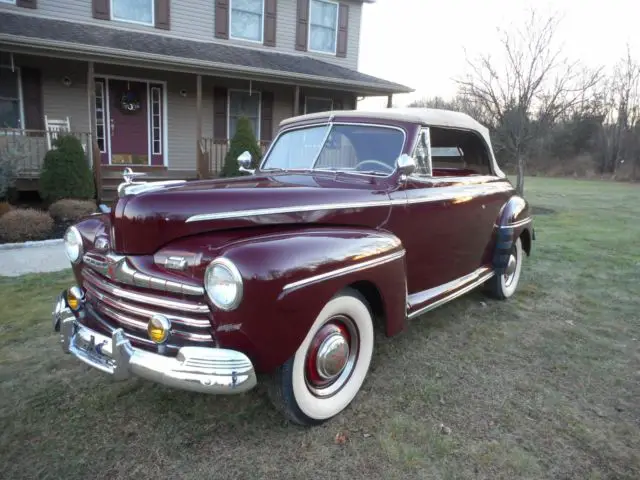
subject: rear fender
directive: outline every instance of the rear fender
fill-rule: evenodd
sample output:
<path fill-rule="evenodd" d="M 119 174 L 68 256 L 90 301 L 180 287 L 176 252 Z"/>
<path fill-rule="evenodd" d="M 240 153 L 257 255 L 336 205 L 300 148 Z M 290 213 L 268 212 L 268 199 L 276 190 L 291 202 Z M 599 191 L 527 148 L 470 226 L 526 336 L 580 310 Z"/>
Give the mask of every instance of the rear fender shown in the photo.
<path fill-rule="evenodd" d="M 535 238 L 533 231 L 533 220 L 531 216 L 530 207 L 527 201 L 522 197 L 518 195 L 514 195 L 505 203 L 501 209 L 495 224 L 495 244 L 493 250 L 492 264 L 497 274 L 502 273 L 507 266 L 510 253 L 513 246 L 517 239 L 522 236 L 523 240 L 523 248 L 529 256 L 531 253 L 531 240 Z"/>
<path fill-rule="evenodd" d="M 239 349 L 250 357 L 260 372 L 267 372 L 282 364 L 294 354 L 321 310 L 332 297 L 344 288 L 357 282 L 373 284 L 380 295 L 387 333 L 392 335 L 403 328 L 406 320 L 406 296 L 404 250 L 399 239 L 390 233 L 361 228 L 326 227 L 305 229 L 254 237 L 222 247 L 218 255 L 231 260 L 238 268 L 243 278 L 243 298 L 238 308 L 229 312 L 214 310 L 216 338 L 222 347 Z"/>

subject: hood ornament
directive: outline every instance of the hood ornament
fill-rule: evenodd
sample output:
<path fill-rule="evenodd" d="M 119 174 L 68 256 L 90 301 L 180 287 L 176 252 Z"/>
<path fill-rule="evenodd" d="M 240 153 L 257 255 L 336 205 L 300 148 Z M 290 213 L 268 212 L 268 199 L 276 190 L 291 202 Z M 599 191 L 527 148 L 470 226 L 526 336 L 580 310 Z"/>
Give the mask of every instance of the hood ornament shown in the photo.
<path fill-rule="evenodd" d="M 118 196 L 123 197 L 130 194 L 134 195 L 142 192 L 160 189 L 166 186 L 178 185 L 186 182 L 186 180 L 171 180 L 150 182 L 138 181 L 134 181 L 135 178 L 148 175 L 144 172 L 134 172 L 131 167 L 126 167 L 123 172 L 123 176 L 124 182 L 120 183 L 117 188 Z"/>
<path fill-rule="evenodd" d="M 144 172 L 133 172 L 133 171 L 130 167 L 126 167 L 123 172 L 123 176 L 125 184 L 129 184 L 133 183 L 133 179 L 139 177 L 148 175 Z"/>

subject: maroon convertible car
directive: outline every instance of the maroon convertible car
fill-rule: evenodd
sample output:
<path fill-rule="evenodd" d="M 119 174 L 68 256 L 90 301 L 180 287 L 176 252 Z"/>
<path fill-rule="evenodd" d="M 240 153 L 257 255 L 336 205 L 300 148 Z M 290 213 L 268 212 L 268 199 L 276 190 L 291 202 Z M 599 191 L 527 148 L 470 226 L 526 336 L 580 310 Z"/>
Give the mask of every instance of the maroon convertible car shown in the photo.
<path fill-rule="evenodd" d="M 306 425 L 320 424 L 348 407 L 365 381 L 373 354 L 375 322 L 381 322 L 384 333 L 391 337 L 406 328 L 410 320 L 481 285 L 493 298 L 508 299 L 517 290 L 524 254 L 530 254 L 534 232 L 528 203 L 516 192 L 495 161 L 487 129 L 463 113 L 427 109 L 388 109 L 379 111 L 334 111 L 287 118 L 256 171 L 250 170 L 251 156 L 247 151 L 237 159 L 244 174 L 238 178 L 195 181 L 143 182 L 128 168 L 112 209 L 85 218 L 66 231 L 65 246 L 77 283 L 61 293 L 54 304 L 53 327 L 60 332 L 63 351 L 118 380 L 138 376 L 171 387 L 211 394 L 230 394 L 250 391 L 263 376 L 274 403 L 292 421 Z"/>

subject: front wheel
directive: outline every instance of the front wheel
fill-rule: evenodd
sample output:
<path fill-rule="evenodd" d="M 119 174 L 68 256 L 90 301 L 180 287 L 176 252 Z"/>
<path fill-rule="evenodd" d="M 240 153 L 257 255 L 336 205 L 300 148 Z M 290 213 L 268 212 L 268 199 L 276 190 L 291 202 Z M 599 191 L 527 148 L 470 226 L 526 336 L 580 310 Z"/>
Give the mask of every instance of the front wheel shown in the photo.
<path fill-rule="evenodd" d="M 272 402 L 289 420 L 302 425 L 318 425 L 335 416 L 350 404 L 360 389 L 368 372 L 373 352 L 374 334 L 372 316 L 366 301 L 360 293 L 351 289 L 347 289 L 330 300 L 321 311 L 304 340 L 292 357 L 275 371 L 272 378 L 269 392 Z"/>
<path fill-rule="evenodd" d="M 503 273 L 497 274 L 487 282 L 489 293 L 492 297 L 503 300 L 512 296 L 516 291 L 519 281 L 522 267 L 523 255 L 522 243 L 519 237 L 513 246 L 509 255 L 508 264 Z"/>

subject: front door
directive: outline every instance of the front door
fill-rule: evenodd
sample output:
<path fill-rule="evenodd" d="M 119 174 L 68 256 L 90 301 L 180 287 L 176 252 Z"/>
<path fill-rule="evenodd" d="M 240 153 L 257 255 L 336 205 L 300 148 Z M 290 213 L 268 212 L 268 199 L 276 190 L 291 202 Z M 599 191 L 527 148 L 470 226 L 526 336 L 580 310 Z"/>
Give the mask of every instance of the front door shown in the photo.
<path fill-rule="evenodd" d="M 103 164 L 122 165 L 151 165 L 160 166 L 164 165 L 164 116 L 163 85 L 145 81 L 107 78 L 96 80 L 96 109 L 97 137 Z"/>
<path fill-rule="evenodd" d="M 133 81 L 109 79 L 110 119 L 109 123 L 111 146 L 111 164 L 149 165 L 149 137 L 148 118 L 147 83 Z"/>

